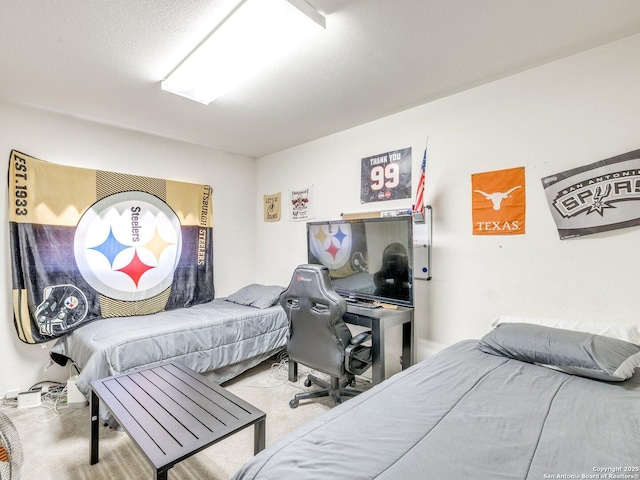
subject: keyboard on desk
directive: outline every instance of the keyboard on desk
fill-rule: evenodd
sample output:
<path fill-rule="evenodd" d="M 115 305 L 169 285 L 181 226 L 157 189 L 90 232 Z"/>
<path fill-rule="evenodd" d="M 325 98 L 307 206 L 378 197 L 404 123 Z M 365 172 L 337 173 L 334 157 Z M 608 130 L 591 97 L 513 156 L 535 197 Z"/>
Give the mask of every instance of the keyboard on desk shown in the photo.
<path fill-rule="evenodd" d="M 372 309 L 381 308 L 382 306 L 376 303 L 370 302 L 348 302 L 355 307 L 363 308 L 368 309 Z"/>

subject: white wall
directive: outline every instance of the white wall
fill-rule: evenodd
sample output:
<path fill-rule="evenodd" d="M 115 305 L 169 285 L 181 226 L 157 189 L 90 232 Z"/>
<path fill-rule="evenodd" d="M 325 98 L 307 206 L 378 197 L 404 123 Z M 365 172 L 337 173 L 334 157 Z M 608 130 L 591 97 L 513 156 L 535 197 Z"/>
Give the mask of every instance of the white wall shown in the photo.
<path fill-rule="evenodd" d="M 210 149 L 104 126 L 0 102 L 0 156 L 8 161 L 11 149 L 15 149 L 45 161 L 132 174 L 212 185 L 213 191 L 214 224 L 214 279 L 217 296 L 224 296 L 253 281 L 255 276 L 255 205 L 253 196 L 245 194 L 255 190 L 255 160 Z M 16 334 L 13 323 L 9 248 L 7 191 L 6 180 L 2 184 L 0 196 L 0 230 L 5 252 L 0 258 L 0 302 L 4 319 L 0 324 L 0 399 L 7 390 L 15 388 L 25 389 L 41 379 L 65 380 L 68 370 L 55 366 L 42 373 L 48 362 L 48 350 L 40 346 L 21 343 Z M 64 189 L 72 189 L 73 185 L 59 185 Z"/>
<path fill-rule="evenodd" d="M 426 137 L 430 136 L 425 201 L 434 207 L 433 281 L 416 281 L 416 334 L 419 359 L 426 357 L 430 348 L 484 335 L 495 317 L 502 314 L 639 323 L 637 309 L 640 227 L 560 241 L 540 183 L 542 177 L 640 148 L 638 125 L 640 117 L 640 64 L 637 60 L 640 35 L 590 51 L 263 158 L 257 161 L 257 281 L 287 285 L 295 265 L 306 262 L 305 224 L 284 219 L 277 223 L 263 223 L 261 207 L 262 195 L 293 189 L 315 184 L 316 220 L 338 219 L 342 212 L 397 208 L 411 205 L 411 201 L 359 204 L 360 158 L 412 146 L 414 190 Z M 513 236 L 472 236 L 470 174 L 520 166 L 526 169 L 526 235 Z"/>
<path fill-rule="evenodd" d="M 635 251 L 640 238 L 640 227 L 560 242 L 541 187 L 541 177 L 640 148 L 637 124 L 640 117 L 640 65 L 637 61 L 640 35 L 624 40 L 257 160 L 242 157 L 7 104 L 0 102 L 0 150 L 8 161 L 11 148 L 51 162 L 213 185 L 216 295 L 220 297 L 250 282 L 287 285 L 294 267 L 306 261 L 305 224 L 283 220 L 274 224 L 262 222 L 262 195 L 306 186 L 315 184 L 316 219 L 336 219 L 344 212 L 405 207 L 412 202 L 399 201 L 360 205 L 360 158 L 405 147 L 413 147 L 414 189 L 426 136 L 430 136 L 426 201 L 434 207 L 433 281 L 416 283 L 416 335 L 420 359 L 427 355 L 427 348 L 483 335 L 496 315 L 546 316 L 636 323 L 636 271 L 640 270 L 640 256 Z M 472 235 L 470 174 L 524 165 L 527 178 L 527 235 L 481 237 Z M 7 254 L 1 258 L 0 297 L 5 319 L 0 326 L 0 397 L 8 388 L 25 388 L 44 378 L 63 379 L 67 371 L 55 366 L 43 375 L 49 352 L 39 346 L 21 344 L 12 323 L 6 183 L 0 195 L 1 231 Z"/>

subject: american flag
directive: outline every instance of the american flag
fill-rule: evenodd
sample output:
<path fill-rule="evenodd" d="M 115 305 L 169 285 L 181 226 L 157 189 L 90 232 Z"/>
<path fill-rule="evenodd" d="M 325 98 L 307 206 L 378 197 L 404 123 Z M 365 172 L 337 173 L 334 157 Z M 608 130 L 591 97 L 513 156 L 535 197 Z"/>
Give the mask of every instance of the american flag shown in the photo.
<path fill-rule="evenodd" d="M 427 147 L 425 147 L 423 158 L 422 160 L 420 176 L 417 188 L 416 199 L 414 210 L 420 213 L 424 217 L 425 212 L 424 197 L 425 179 L 426 167 Z"/>

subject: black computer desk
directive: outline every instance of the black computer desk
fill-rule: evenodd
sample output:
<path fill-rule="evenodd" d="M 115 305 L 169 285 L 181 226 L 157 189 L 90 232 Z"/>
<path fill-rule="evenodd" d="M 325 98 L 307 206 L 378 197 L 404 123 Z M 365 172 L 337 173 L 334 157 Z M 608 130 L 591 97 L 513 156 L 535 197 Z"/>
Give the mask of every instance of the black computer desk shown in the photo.
<path fill-rule="evenodd" d="M 372 384 L 378 384 L 386 378 L 385 361 L 385 330 L 395 326 L 402 325 L 402 357 L 401 362 L 403 371 L 413 364 L 413 308 L 400 306 L 393 308 L 380 307 L 376 308 L 366 308 L 353 303 L 347 303 L 347 311 L 343 317 L 344 321 L 349 324 L 363 326 L 372 330 Z"/>

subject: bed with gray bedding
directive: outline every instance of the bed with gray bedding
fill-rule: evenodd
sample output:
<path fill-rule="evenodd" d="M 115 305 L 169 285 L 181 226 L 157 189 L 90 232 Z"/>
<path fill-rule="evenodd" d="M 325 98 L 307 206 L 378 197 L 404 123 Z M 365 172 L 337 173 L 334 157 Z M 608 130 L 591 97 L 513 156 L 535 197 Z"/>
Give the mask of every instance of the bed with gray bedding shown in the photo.
<path fill-rule="evenodd" d="M 358 396 L 314 419 L 258 454 L 234 475 L 233 480 L 325 479 L 330 478 L 407 480 L 412 479 L 465 479 L 640 478 L 640 370 L 635 370 L 640 359 L 640 347 L 625 341 L 586 333 L 515 324 L 499 326 L 481 340 L 463 341 L 396 375 Z"/>
<path fill-rule="evenodd" d="M 285 312 L 275 301 L 260 305 L 243 302 L 237 303 L 221 297 L 204 304 L 142 316 L 111 318 L 92 322 L 58 339 L 51 351 L 51 358 L 63 365 L 69 360 L 75 363 L 80 371 L 75 384 L 84 395 L 88 397 L 90 381 L 170 360 L 179 360 L 185 365 L 219 383 L 232 378 L 273 355 L 287 344 L 288 321 Z M 107 420 L 106 412 L 102 411 L 101 416 Z M 271 295 L 277 300 L 279 293 Z"/>

